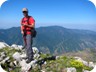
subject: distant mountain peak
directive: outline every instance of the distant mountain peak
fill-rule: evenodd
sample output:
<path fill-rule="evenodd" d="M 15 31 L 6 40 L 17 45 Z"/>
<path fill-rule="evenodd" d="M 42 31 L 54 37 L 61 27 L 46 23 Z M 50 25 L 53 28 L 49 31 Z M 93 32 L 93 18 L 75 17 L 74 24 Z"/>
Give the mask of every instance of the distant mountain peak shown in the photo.
<path fill-rule="evenodd" d="M 37 32 L 37 37 L 35 38 L 33 42 L 33 46 L 35 46 L 39 48 L 42 52 L 53 53 L 53 54 L 56 53 L 61 54 L 65 52 L 75 51 L 82 50 L 88 48 L 96 48 L 96 32 L 87 30 L 86 30 L 70 29 L 62 27 L 63 26 L 50 26 L 46 27 L 42 27 L 36 28 Z M 20 27 L 12 27 L 14 28 L 5 29 L 1 29 L 0 32 L 0 41 L 3 41 L 9 44 L 9 45 L 16 44 L 23 45 L 23 41 L 20 29 Z"/>

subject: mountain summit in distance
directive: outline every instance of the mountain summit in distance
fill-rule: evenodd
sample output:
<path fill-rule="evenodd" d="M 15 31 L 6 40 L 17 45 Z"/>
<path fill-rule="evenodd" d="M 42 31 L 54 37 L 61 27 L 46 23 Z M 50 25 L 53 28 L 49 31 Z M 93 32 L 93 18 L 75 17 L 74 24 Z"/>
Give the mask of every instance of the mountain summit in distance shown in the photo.
<path fill-rule="evenodd" d="M 73 52 L 86 49 L 87 48 L 96 48 L 96 32 L 87 30 L 86 30 L 70 29 L 59 26 L 50 26 L 46 27 L 42 27 L 36 28 L 37 32 L 37 36 L 34 40 L 33 46 L 35 46 L 39 48 L 39 50 L 45 53 L 57 54 L 61 54 L 67 52 Z M 19 45 L 23 44 L 22 37 L 20 29 L 20 27 L 12 27 L 14 28 L 6 29 L 0 29 L 0 41 L 2 41 L 8 43 L 9 45 L 14 44 L 19 44 Z"/>

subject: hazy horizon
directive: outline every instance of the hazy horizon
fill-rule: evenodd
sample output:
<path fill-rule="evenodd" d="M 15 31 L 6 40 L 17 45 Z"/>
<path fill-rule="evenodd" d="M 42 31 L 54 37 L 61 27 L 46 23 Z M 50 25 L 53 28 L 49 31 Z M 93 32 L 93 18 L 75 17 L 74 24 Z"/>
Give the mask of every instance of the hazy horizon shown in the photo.
<path fill-rule="evenodd" d="M 52 26 L 56 25 L 61 26 L 66 28 L 75 29 L 80 29 L 96 31 L 96 9 L 93 3 L 88 0 L 46 0 L 48 1 L 44 0 L 22 0 L 24 1 L 20 0 L 9 0 L 7 1 L 1 6 L 0 11 L 0 29 L 7 29 L 12 27 L 16 27 L 20 26 L 20 23 L 21 19 L 23 16 L 22 12 L 22 8 L 27 7 L 29 11 L 29 15 L 30 15 L 35 19 L 36 23 L 36 29 L 37 27 L 48 26 Z"/>
<path fill-rule="evenodd" d="M 96 29 L 86 29 L 82 27 L 83 28 L 75 28 L 76 26 L 75 27 L 73 26 L 74 27 L 70 26 L 72 27 L 68 26 L 70 27 L 60 25 L 51 25 L 47 26 L 39 26 L 34 28 L 37 28 L 44 27 L 57 26 L 63 27 L 68 29 L 72 29 L 83 30 L 95 31 L 96 33 Z M 1 29 L 6 29 L 4 30 L 9 29 L 15 27 L 21 27 L 19 26 L 12 26 L 14 27 L 4 28 L 0 28 Z"/>

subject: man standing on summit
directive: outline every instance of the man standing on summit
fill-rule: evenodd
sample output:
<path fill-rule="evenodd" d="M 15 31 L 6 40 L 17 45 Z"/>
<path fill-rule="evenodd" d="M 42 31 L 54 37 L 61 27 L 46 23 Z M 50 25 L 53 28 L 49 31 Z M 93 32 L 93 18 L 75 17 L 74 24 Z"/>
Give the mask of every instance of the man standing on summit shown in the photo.
<path fill-rule="evenodd" d="M 27 8 L 23 8 L 22 11 L 22 12 L 24 16 L 21 21 L 21 32 L 23 36 L 25 49 L 28 60 L 25 62 L 29 63 L 33 60 L 33 56 L 32 43 L 33 42 L 32 37 L 33 39 L 32 34 L 32 29 L 34 29 L 35 25 L 35 19 L 34 21 L 33 17 L 29 16 L 28 13 L 28 9 Z"/>

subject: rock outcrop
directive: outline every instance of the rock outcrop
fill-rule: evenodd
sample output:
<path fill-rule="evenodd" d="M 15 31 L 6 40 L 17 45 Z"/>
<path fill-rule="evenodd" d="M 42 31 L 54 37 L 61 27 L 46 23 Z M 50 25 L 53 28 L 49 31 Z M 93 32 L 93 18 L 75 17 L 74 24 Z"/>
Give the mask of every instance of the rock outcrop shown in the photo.
<path fill-rule="evenodd" d="M 82 68 L 82 72 L 95 72 L 96 70 L 96 65 L 92 62 L 88 62 L 79 57 L 68 58 L 63 56 L 52 56 L 49 54 L 44 54 L 39 51 L 38 48 L 34 47 L 32 47 L 34 55 L 34 61 L 33 59 L 30 63 L 26 63 L 27 57 L 24 49 L 22 49 L 23 47 L 22 45 L 18 45 L 14 44 L 10 46 L 3 42 L 0 42 L 0 49 L 3 49 L 1 50 L 0 51 L 0 72 L 9 72 L 14 71 L 19 72 L 17 71 L 22 72 L 32 72 L 33 69 L 36 72 L 47 72 L 49 71 L 54 72 L 58 71 L 58 72 L 62 71 L 60 72 L 77 72 L 77 68 L 76 67 L 78 67 L 80 66 L 77 66 L 78 64 L 76 66 L 71 64 L 70 65 L 70 61 L 73 61 L 73 64 L 75 64 L 74 61 L 75 60 L 78 62 L 82 63 L 81 66 L 83 66 L 82 65 L 87 67 L 87 70 L 82 67 L 81 68 Z M 94 68 L 93 70 L 91 69 Z M 88 70 L 90 69 L 91 71 Z"/>
<path fill-rule="evenodd" d="M 0 42 L 0 49 L 5 47 L 9 47 L 9 45 L 4 42 Z"/>

